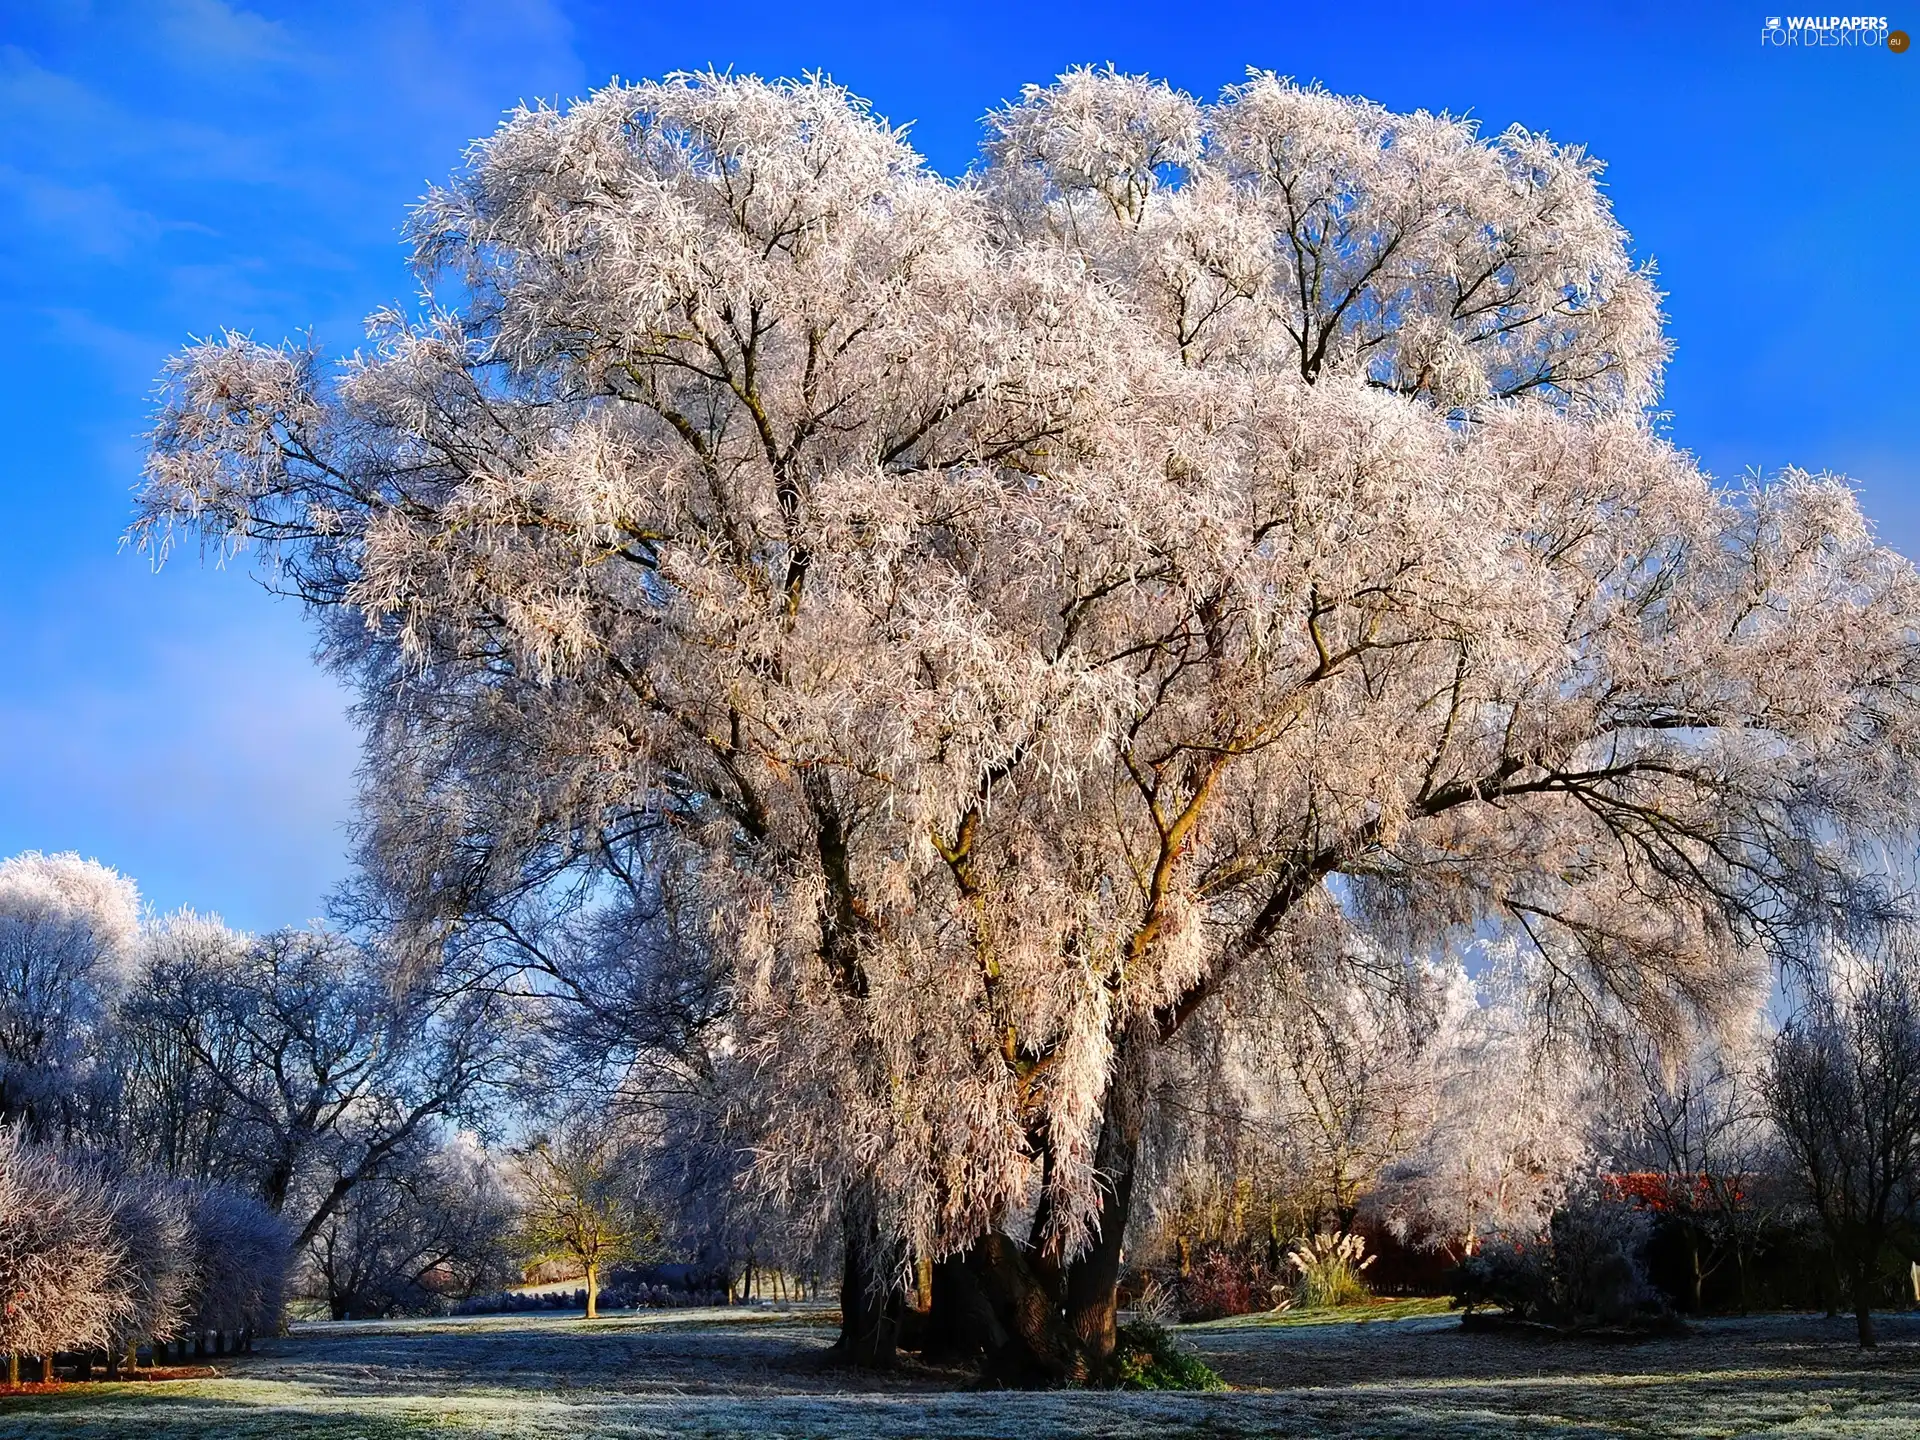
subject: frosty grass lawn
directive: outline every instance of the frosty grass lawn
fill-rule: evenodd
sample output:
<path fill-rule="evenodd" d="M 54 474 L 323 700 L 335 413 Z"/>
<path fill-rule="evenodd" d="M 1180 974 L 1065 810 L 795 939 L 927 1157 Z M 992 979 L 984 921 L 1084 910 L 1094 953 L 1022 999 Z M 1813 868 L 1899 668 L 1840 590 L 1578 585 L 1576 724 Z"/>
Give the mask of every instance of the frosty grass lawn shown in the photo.
<path fill-rule="evenodd" d="M 1519 1434 L 1562 1437 L 1782 1435 L 1898 1438 L 1920 1435 L 1920 1317 L 1886 1316 L 1882 1350 L 1864 1356 L 1849 1343 L 1851 1321 L 1779 1316 L 1705 1322 L 1689 1337 L 1630 1344 L 1592 1345 L 1461 1332 L 1453 1316 L 1384 1307 L 1366 1322 L 1278 1316 L 1182 1328 L 1179 1335 L 1236 1387 L 1232 1393 L 1200 1395 L 966 1392 L 952 1376 L 917 1370 L 882 1381 L 823 1368 L 819 1357 L 833 1336 L 825 1316 L 733 1311 L 654 1312 L 589 1321 L 567 1316 L 306 1325 L 229 1364 L 221 1380 L 89 1386 L 46 1397 L 0 1402 L 0 1438 L 70 1437 L 240 1440 L 373 1440 L 430 1435 L 558 1437 L 659 1435 L 956 1437 L 1131 1436 L 1167 1440 L 1245 1435 L 1455 1437 Z"/>

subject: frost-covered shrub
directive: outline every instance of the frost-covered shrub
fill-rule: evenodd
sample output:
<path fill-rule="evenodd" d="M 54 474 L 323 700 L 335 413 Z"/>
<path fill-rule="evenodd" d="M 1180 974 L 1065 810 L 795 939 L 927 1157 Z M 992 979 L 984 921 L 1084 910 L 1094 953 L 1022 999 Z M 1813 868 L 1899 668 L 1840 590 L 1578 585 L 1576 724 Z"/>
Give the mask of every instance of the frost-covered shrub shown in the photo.
<path fill-rule="evenodd" d="M 1499 1309 L 1516 1319 L 1532 1320 L 1567 1328 L 1643 1326 L 1666 1319 L 1667 1306 L 1649 1280 L 1644 1261 L 1649 1219 L 1642 1211 L 1591 1191 L 1573 1194 L 1553 1215 L 1547 1234 L 1530 1243 L 1507 1239 L 1493 1241 L 1455 1268 L 1453 1282 L 1454 1304 L 1471 1312 L 1484 1306 Z"/>
<path fill-rule="evenodd" d="M 225 1186 L 207 1186 L 195 1198 L 193 1217 L 197 1284 L 195 1329 L 218 1333 L 271 1332 L 279 1327 L 291 1250 L 288 1226 L 259 1201 Z"/>
<path fill-rule="evenodd" d="M 107 1342 L 110 1357 L 148 1341 L 168 1341 L 183 1330 L 190 1316 L 190 1303 L 196 1280 L 196 1252 L 193 1222 L 193 1197 L 186 1187 L 149 1174 L 122 1174 L 108 1179 L 105 1189 L 110 1208 L 111 1226 L 121 1257 L 110 1283 L 128 1301 Z"/>
<path fill-rule="evenodd" d="M 108 1190 L 97 1171 L 68 1163 L 52 1151 L 25 1144 L 14 1129 L 0 1127 L 0 1349 L 15 1360 L 23 1353 L 41 1356 L 50 1379 L 51 1356 L 61 1351 L 104 1347 L 132 1313 L 132 1301 L 115 1283 L 127 1259 L 123 1238 L 116 1232 Z"/>
<path fill-rule="evenodd" d="M 1648 1216 L 1641 1209 L 1592 1195 L 1575 1195 L 1554 1214 L 1551 1227 L 1553 1264 L 1559 1308 L 1574 1324 L 1627 1325 L 1664 1312 L 1665 1305 L 1648 1278 L 1644 1258 L 1650 1227 Z"/>
<path fill-rule="evenodd" d="M 1368 1299 L 1371 1293 L 1362 1275 L 1374 1262 L 1373 1256 L 1364 1256 L 1365 1242 L 1361 1235 L 1326 1232 L 1299 1240 L 1288 1254 L 1288 1268 L 1295 1274 L 1293 1301 L 1302 1308 L 1318 1309 L 1358 1303 Z"/>
<path fill-rule="evenodd" d="M 1454 1306 L 1470 1314 L 1482 1308 L 1493 1308 L 1521 1320 L 1537 1319 L 1550 1304 L 1551 1287 L 1550 1255 L 1546 1244 L 1528 1245 L 1503 1238 L 1487 1242 L 1477 1253 L 1462 1260 L 1452 1273 L 1451 1284 Z"/>

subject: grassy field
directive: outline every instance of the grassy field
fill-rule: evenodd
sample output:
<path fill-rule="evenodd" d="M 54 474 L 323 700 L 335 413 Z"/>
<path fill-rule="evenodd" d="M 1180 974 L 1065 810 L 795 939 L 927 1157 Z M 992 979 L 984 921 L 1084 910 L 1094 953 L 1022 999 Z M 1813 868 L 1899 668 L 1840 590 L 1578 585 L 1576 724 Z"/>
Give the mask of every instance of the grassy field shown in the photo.
<path fill-rule="evenodd" d="M 1213 1330 L 1332 1324 L 1353 1325 L 1449 1314 L 1451 1304 L 1446 1298 L 1428 1297 L 1408 1299 L 1378 1299 L 1362 1306 L 1349 1306 L 1331 1310 L 1294 1310 L 1257 1312 L 1186 1327 L 1182 1332 L 1190 1342 Z"/>
<path fill-rule="evenodd" d="M 171 1440 L 390 1440 L 414 1436 L 611 1437 L 957 1437 L 1128 1436 L 1132 1437 L 1323 1436 L 1447 1440 L 1517 1434 L 1587 1440 L 1625 1436 L 1839 1436 L 1888 1440 L 1920 1434 L 1920 1317 L 1887 1316 L 1882 1350 L 1864 1356 L 1849 1343 L 1850 1322 L 1775 1316 L 1703 1323 L 1688 1337 L 1602 1345 L 1462 1332 L 1453 1316 L 1369 1310 L 1364 1320 L 1295 1316 L 1187 1327 L 1179 1334 L 1236 1388 L 1219 1395 L 1013 1394 L 962 1390 L 953 1375 L 915 1368 L 881 1380 L 826 1368 L 821 1357 L 833 1334 L 822 1316 L 744 1311 L 669 1311 L 588 1321 L 566 1316 L 305 1325 L 229 1365 L 220 1380 L 88 1386 L 0 1403 L 0 1437 Z"/>

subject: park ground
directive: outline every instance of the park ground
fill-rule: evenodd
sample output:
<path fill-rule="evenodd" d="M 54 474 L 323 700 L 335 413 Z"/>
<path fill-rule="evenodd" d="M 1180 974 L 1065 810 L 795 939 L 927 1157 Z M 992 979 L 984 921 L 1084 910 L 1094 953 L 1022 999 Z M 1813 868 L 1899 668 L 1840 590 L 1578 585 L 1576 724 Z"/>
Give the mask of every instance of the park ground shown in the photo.
<path fill-rule="evenodd" d="M 1842 1436 L 1883 1440 L 1920 1435 L 1920 1316 L 1886 1315 L 1881 1349 L 1863 1354 L 1851 1342 L 1851 1321 L 1779 1315 L 1700 1322 L 1686 1336 L 1608 1343 L 1461 1331 L 1457 1318 L 1418 1305 L 1384 1308 L 1367 1321 L 1251 1317 L 1176 1331 L 1235 1388 L 1218 1394 L 984 1392 L 964 1388 L 964 1376 L 911 1367 L 881 1380 L 827 1367 L 831 1315 L 733 1310 L 637 1312 L 590 1321 L 566 1315 L 304 1325 L 228 1362 L 220 1379 L 82 1386 L 0 1402 L 3 1440 L 140 1437 L 144 1440 L 390 1440 L 417 1436 L 600 1437 L 972 1437 L 1119 1436 L 1138 1437 L 1323 1436 L 1455 1440 L 1477 1436 L 1622 1437 Z"/>

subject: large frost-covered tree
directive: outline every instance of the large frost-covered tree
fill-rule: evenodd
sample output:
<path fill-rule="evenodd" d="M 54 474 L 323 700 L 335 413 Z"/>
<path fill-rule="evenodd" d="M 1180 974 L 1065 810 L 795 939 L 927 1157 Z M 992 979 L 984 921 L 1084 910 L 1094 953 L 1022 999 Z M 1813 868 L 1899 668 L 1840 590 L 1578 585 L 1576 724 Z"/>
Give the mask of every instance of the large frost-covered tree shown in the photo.
<path fill-rule="evenodd" d="M 29 851 L 0 862 L 0 1122 L 20 1122 L 39 1134 L 62 1133 L 88 1080 L 116 998 L 137 958 L 140 917 L 136 886 L 109 868 L 71 853 L 49 855 Z"/>
<path fill-rule="evenodd" d="M 415 214 L 410 234 L 433 298 L 419 316 L 376 316 L 373 349 L 330 374 L 312 351 L 229 336 L 186 350 L 169 369 L 137 531 L 158 548 L 181 526 L 216 548 L 254 543 L 321 619 L 329 659 L 361 682 L 370 737 L 365 856 L 385 917 L 431 954 L 479 916 L 511 948 L 522 921 L 669 863 L 698 897 L 731 970 L 730 1042 L 755 1086 L 759 1186 L 836 1207 L 846 1228 L 848 1349 L 877 1360 L 891 1348 L 886 1283 L 912 1255 L 956 1255 L 1010 1340 L 1009 1373 L 1094 1373 L 1113 1346 L 1115 1288 L 1149 1096 L 1165 1049 L 1245 975 L 1315 974 L 1352 952 L 1356 930 L 1393 954 L 1453 935 L 1507 933 L 1535 949 L 1564 1012 L 1674 1034 L 1722 1009 L 1773 945 L 1841 910 L 1879 907 L 1850 846 L 1913 829 L 1920 590 L 1909 564 L 1875 545 L 1843 483 L 1793 472 L 1771 485 L 1721 490 L 1648 422 L 1665 348 L 1656 296 L 1579 150 L 1253 76 L 1208 106 L 1146 80 L 1081 70 L 993 115 L 984 166 L 961 184 L 931 175 L 899 134 L 834 85 L 700 76 L 606 89 L 569 108 L 516 111 Z"/>
<path fill-rule="evenodd" d="M 1568 1035 L 1539 1004 L 1543 976 L 1537 958 L 1509 942 L 1478 956 L 1480 975 L 1470 981 L 1463 967 L 1455 968 L 1422 1055 L 1432 1089 L 1424 1127 L 1408 1135 L 1403 1149 L 1384 1169 L 1381 1186 L 1369 1199 L 1370 1216 L 1404 1240 L 1463 1260 L 1492 1238 L 1536 1244 L 1575 1179 L 1594 1168 L 1605 1076 L 1579 1034 Z"/>

